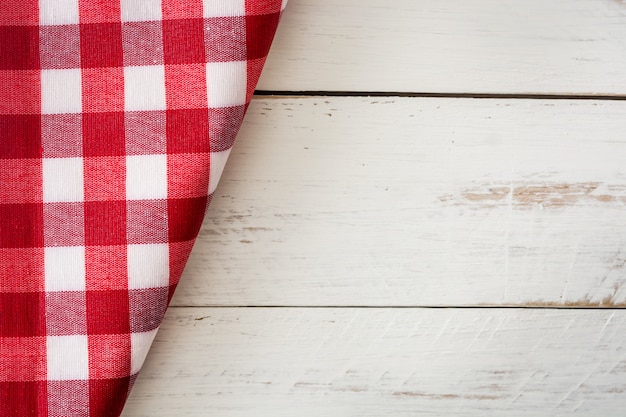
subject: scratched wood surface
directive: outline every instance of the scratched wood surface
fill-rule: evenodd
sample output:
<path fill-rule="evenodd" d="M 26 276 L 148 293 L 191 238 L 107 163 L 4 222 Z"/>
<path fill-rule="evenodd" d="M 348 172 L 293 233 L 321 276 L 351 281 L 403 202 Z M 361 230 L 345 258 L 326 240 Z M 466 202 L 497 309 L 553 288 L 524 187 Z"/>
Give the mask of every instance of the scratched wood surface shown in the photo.
<path fill-rule="evenodd" d="M 626 2 L 622 0 L 397 0 L 389 4 L 375 0 L 290 0 L 259 88 L 295 95 L 291 97 L 260 97 L 254 100 L 201 232 L 184 277 L 122 417 L 195 416 L 238 417 L 319 416 L 623 416 L 626 405 L 626 233 L 626 100 L 626 44 Z M 523 99 L 528 94 L 584 96 L 602 100 Z M 369 91 L 407 93 L 414 97 L 356 97 Z M 500 99 L 467 99 L 462 94 L 500 94 Z M 424 98 L 412 93 L 450 93 L 447 98 Z M 327 97 L 311 97 L 312 90 Z"/>
<path fill-rule="evenodd" d="M 624 415 L 626 380 L 626 311 L 507 309 L 409 309 L 177 308 L 170 310 L 128 404 L 124 417 L 270 416 L 353 417 L 408 416 L 589 416 L 620 417 Z"/>
<path fill-rule="evenodd" d="M 626 2 L 621 0 L 396 0 L 389 2 L 373 0 L 290 0 L 260 86 L 267 90 L 315 90 L 505 93 L 626 94 Z"/>
<path fill-rule="evenodd" d="M 332 98 L 254 99 L 246 123 L 234 148 L 173 305 L 423 306 L 476 305 L 585 305 L 618 306 L 626 302 L 626 214 L 626 135 L 626 101 L 446 99 L 420 98 Z"/>

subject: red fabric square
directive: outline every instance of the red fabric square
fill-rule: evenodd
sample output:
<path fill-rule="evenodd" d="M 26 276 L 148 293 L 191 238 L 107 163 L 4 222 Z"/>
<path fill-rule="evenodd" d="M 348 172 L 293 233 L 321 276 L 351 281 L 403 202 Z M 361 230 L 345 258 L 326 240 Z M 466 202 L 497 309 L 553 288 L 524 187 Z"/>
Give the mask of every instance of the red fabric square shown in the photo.
<path fill-rule="evenodd" d="M 105 112 L 101 113 L 87 113 L 83 114 L 82 126 L 83 132 L 83 154 L 85 157 L 98 156 L 120 156 L 125 155 L 125 124 L 123 112 Z"/>
<path fill-rule="evenodd" d="M 245 3 L 246 10 L 246 14 L 250 15 L 267 14 L 272 14 L 280 12 L 281 3 L 274 0 L 246 0 Z"/>
<path fill-rule="evenodd" d="M 16 70 L 39 69 L 39 28 L 36 26 L 0 26 L 0 70 Z"/>
<path fill-rule="evenodd" d="M 4 338 L 0 338 L 0 358 L 2 358 L 2 365 L 0 368 L 0 381 L 33 381 L 44 380 L 46 377 L 46 357 L 44 352 L 46 351 L 46 337 L 10 337 Z"/>
<path fill-rule="evenodd" d="M 120 22 L 121 16 L 120 1 L 102 0 L 79 0 L 79 5 L 80 23 Z"/>
<path fill-rule="evenodd" d="M 11 159 L 0 162 L 0 189 L 2 192 L 0 195 L 0 204 L 7 203 L 33 203 L 42 201 L 42 163 L 41 159 Z"/>
<path fill-rule="evenodd" d="M 125 165 L 126 158 L 123 156 L 115 157 L 90 157 L 84 159 L 84 197 L 85 201 L 120 200 L 125 198 L 125 174 L 126 170 Z"/>
<path fill-rule="evenodd" d="M 24 337 L 45 336 L 45 301 L 43 292 L 30 292 L 26 293 L 0 293 L 0 338 L 5 337 Z M 0 357 L 4 358 L 1 354 Z"/>
<path fill-rule="evenodd" d="M 220 62 L 245 61 L 247 57 L 246 36 L 246 20 L 242 15 L 237 17 L 217 17 L 205 19 L 204 23 L 205 39 L 205 53 L 207 62 Z"/>
<path fill-rule="evenodd" d="M 123 66 L 122 28 L 121 23 L 96 23 L 92 24 L 80 24 L 81 50 L 81 67 L 86 68 L 119 67 Z"/>
<path fill-rule="evenodd" d="M 87 113 L 94 112 L 124 111 L 124 79 L 123 68 L 101 68 L 99 69 L 84 69 L 81 71 L 82 75 L 82 98 L 83 112 Z"/>
<path fill-rule="evenodd" d="M 86 380 L 65 380 L 61 381 L 48 381 L 47 389 L 48 393 L 48 414 L 42 414 L 39 416 L 54 417 L 85 416 L 89 407 L 89 382 Z"/>
<path fill-rule="evenodd" d="M 163 64 L 164 60 L 163 53 L 162 29 L 161 22 L 154 21 L 148 22 L 131 22 L 123 23 L 122 32 L 123 41 L 124 61 L 124 66 L 158 65 Z"/>
<path fill-rule="evenodd" d="M 195 239 L 202 225 L 203 217 L 207 204 L 207 196 L 202 197 L 177 199 L 168 199 L 168 219 L 169 241 L 174 242 L 189 241 Z"/>
<path fill-rule="evenodd" d="M 133 200 L 127 202 L 127 243 L 132 244 L 167 243 L 168 234 L 167 225 L 167 200 Z"/>
<path fill-rule="evenodd" d="M 145 332 L 150 331 L 158 328 L 165 313 L 167 304 L 168 294 L 169 287 L 162 288 L 141 289 L 129 291 L 129 303 L 131 315 L 130 318 L 130 328 L 132 333 Z"/>
<path fill-rule="evenodd" d="M 47 334 L 52 336 L 75 335 L 87 335 L 86 314 L 86 305 L 85 292 L 79 291 L 63 291 L 61 292 L 48 292 L 45 297 L 46 301 L 46 330 Z"/>
<path fill-rule="evenodd" d="M 41 116 L 42 142 L 43 158 L 53 158 L 57 157 L 62 158 L 82 156 L 82 114 L 47 114 Z"/>
<path fill-rule="evenodd" d="M 0 110 L 0 114 L 8 115 L 17 114 L 38 114 L 41 110 L 41 87 L 40 72 L 36 70 L 30 70 L 28 71 L 0 71 Z"/>
<path fill-rule="evenodd" d="M 85 211 L 85 244 L 89 246 L 126 244 L 126 201 L 117 201 L 97 201 L 84 203 Z"/>
<path fill-rule="evenodd" d="M 12 416 L 27 417 L 40 417 L 48 415 L 48 405 L 46 399 L 47 396 L 46 381 L 0 381 L 0 404 L 4 410 L 11 410 Z"/>
<path fill-rule="evenodd" d="M 39 247 L 43 246 L 43 204 L 24 203 L 22 204 L 0 204 L 0 248 Z"/>
<path fill-rule="evenodd" d="M 88 291 L 93 290 L 124 290 L 128 288 L 127 262 L 127 248 L 123 245 L 117 245 L 113 246 L 88 246 L 85 248 L 86 270 L 86 288 Z"/>
<path fill-rule="evenodd" d="M 209 184 L 210 153 L 195 153 L 193 154 L 174 154 L 168 155 L 167 173 L 168 179 L 168 198 L 185 198 L 207 196 Z"/>
<path fill-rule="evenodd" d="M 207 108 L 208 104 L 207 98 L 206 77 L 206 64 L 186 64 L 184 65 L 165 65 L 165 79 L 166 91 L 167 109 L 184 109 Z"/>
<path fill-rule="evenodd" d="M 245 106 L 239 106 L 216 108 L 209 108 L 209 134 L 210 148 L 211 152 L 218 152 L 230 149 L 233 145 L 237 134 L 239 130 L 245 114 Z"/>
<path fill-rule="evenodd" d="M 167 150 L 168 153 L 196 153 L 209 152 L 208 127 L 207 129 L 208 109 L 188 109 L 186 110 L 168 110 L 166 114 Z"/>
<path fill-rule="evenodd" d="M 131 341 L 130 334 L 98 334 L 96 335 L 89 335 L 88 339 L 89 351 L 89 372 L 90 378 L 97 379 L 109 379 L 122 377 L 130 375 L 131 365 Z"/>
<path fill-rule="evenodd" d="M 46 247 L 59 246 L 77 246 L 84 245 L 84 207 L 83 203 L 75 202 L 65 202 L 61 203 L 45 203 L 43 209 L 44 222 L 45 226 L 44 233 L 44 244 Z"/>
<path fill-rule="evenodd" d="M 41 142 L 41 116 L 37 114 L 0 114 L 0 159 L 11 159 L 40 158 L 42 153 Z M 0 88 L 0 100 L 2 97 L 2 92 L 3 88 Z M 2 74 L 0 74 L 0 84 L 2 81 Z M 10 86 L 1 85 L 6 88 L 10 88 Z"/>
<path fill-rule="evenodd" d="M 246 30 L 247 34 L 246 38 L 247 50 L 247 55 L 248 59 L 255 59 L 265 57 L 269 52 L 273 37 L 269 35 L 274 33 L 278 25 L 280 14 L 276 12 L 270 14 L 250 15 L 246 16 Z"/>
<path fill-rule="evenodd" d="M 203 19 L 181 19 L 179 20 L 166 20 L 162 21 L 163 31 L 164 57 L 165 64 L 205 63 L 204 44 L 204 36 Z"/>
<path fill-rule="evenodd" d="M 187 261 L 193 247 L 193 241 L 184 241 L 180 242 L 172 242 L 169 246 L 169 258 L 170 262 L 169 266 L 170 272 L 170 290 L 169 297 L 171 297 L 173 290 L 178 283 L 182 274 Z"/>
<path fill-rule="evenodd" d="M 127 155 L 163 154 L 167 152 L 166 137 L 166 111 L 140 111 L 138 112 L 125 112 L 126 146 Z"/>
<path fill-rule="evenodd" d="M 256 59 L 247 61 L 247 75 L 246 98 L 246 102 L 249 103 L 253 96 L 255 91 L 255 88 L 260 77 L 262 69 L 265 63 L 266 58 L 264 57 Z"/>
<path fill-rule="evenodd" d="M 203 0 L 189 0 L 185 1 L 175 0 L 162 0 L 162 15 L 164 20 L 191 18 L 201 18 L 203 14 Z"/>
<path fill-rule="evenodd" d="M 19 2 L 7 1 L 0 1 L 0 25 L 36 25 L 39 23 L 38 14 L 39 5 L 37 0 L 20 0 Z"/>
<path fill-rule="evenodd" d="M 89 416 L 119 416 L 122 412 L 125 400 L 127 398 L 130 385 L 129 381 L 129 377 L 111 379 L 89 379 Z M 113 397 L 117 401 L 110 401 Z"/>
<path fill-rule="evenodd" d="M 3 365 L 0 369 L 0 399 L 6 399 L 2 392 L 2 387 L 7 387 L 6 382 L 11 381 L 16 382 L 20 381 L 22 387 L 31 382 L 44 380 L 46 376 L 46 363 L 45 359 L 46 337 L 25 337 L 23 338 L 6 338 L 0 339 L 0 355 Z M 3 400 L 0 404 L 7 405 Z"/>
<path fill-rule="evenodd" d="M 40 32 L 40 64 L 42 69 L 57 69 L 80 68 L 80 35 L 79 26 L 75 25 L 54 25 L 52 26 L 42 26 L 39 28 Z"/>
<path fill-rule="evenodd" d="M 90 352 L 91 348 L 92 335 L 123 335 L 120 337 L 129 337 L 130 326 L 129 323 L 129 303 L 127 290 L 105 290 L 103 291 L 86 291 L 86 298 L 87 330 L 90 340 Z M 99 376 L 90 373 L 90 378 L 107 377 L 103 375 Z"/>
<path fill-rule="evenodd" d="M 0 248 L 0 292 L 34 292 L 45 290 L 44 269 L 44 248 Z M 21 277 L 18 279 L 14 278 Z"/>

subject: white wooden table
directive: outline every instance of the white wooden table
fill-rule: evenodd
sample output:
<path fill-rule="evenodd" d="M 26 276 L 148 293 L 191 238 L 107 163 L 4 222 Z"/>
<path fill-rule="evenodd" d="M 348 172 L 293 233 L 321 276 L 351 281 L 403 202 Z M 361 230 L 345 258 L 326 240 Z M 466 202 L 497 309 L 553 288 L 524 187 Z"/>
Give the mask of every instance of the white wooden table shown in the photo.
<path fill-rule="evenodd" d="M 617 0 L 290 0 L 259 89 L 267 93 L 255 97 L 181 284 L 125 410 L 124 417 L 345 416 L 625 416 L 626 399 L 626 1 Z"/>

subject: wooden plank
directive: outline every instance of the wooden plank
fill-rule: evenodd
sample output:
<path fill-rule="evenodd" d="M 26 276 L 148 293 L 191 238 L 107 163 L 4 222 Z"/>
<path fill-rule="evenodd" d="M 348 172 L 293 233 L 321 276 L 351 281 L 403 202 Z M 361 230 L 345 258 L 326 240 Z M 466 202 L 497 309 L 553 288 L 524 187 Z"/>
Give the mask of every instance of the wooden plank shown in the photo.
<path fill-rule="evenodd" d="M 292 91 L 313 90 L 489 93 L 533 93 L 626 94 L 626 3 L 622 0 L 446 0 L 397 0 L 390 2 L 375 0 L 290 0 L 260 84 L 259 89 Z"/>
<path fill-rule="evenodd" d="M 626 155 L 626 102 L 521 100 L 310 98 L 306 99 L 255 99 L 209 211 L 181 285 L 174 298 L 174 305 L 421 306 L 524 305 L 623 306 L 626 301 L 626 174 L 623 166 Z"/>
<path fill-rule="evenodd" d="M 588 310 L 504 309 L 364 309 L 173 308 L 169 312 L 130 398 L 124 417 L 195 416 L 338 416 L 441 416 L 446 415 L 483 416 L 623 416 L 626 405 L 626 311 Z"/>

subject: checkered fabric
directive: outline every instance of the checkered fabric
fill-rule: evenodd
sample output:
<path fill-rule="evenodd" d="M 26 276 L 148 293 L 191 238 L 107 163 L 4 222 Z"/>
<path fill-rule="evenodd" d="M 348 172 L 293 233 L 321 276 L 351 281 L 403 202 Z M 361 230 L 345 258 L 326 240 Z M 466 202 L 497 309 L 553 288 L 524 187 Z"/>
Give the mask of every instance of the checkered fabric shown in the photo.
<path fill-rule="evenodd" d="M 0 0 L 0 417 L 118 416 L 150 346 L 179 279 L 265 61 L 285 0 Z"/>

